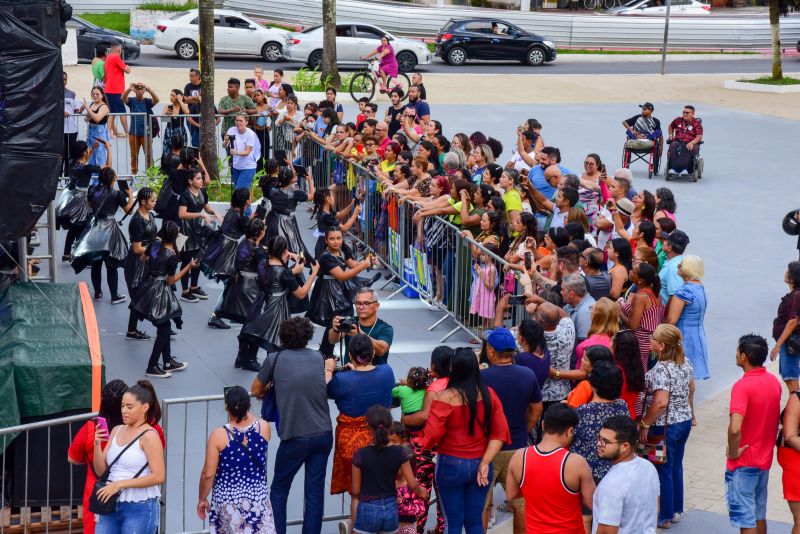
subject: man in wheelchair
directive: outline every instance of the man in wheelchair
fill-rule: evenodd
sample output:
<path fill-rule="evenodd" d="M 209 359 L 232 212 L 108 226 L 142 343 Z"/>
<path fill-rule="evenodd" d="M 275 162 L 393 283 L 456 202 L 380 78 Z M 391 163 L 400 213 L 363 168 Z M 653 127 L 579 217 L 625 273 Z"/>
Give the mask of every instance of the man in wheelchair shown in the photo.
<path fill-rule="evenodd" d="M 653 159 L 653 168 L 656 174 L 659 167 L 659 163 L 663 148 L 663 137 L 659 119 L 653 116 L 654 107 L 652 103 L 647 102 L 639 106 L 641 109 L 641 113 L 626 120 L 622 123 L 626 131 L 626 135 L 628 139 L 625 146 L 627 150 L 639 152 L 647 151 L 655 148 Z"/>
<path fill-rule="evenodd" d="M 690 105 L 686 105 L 681 116 L 673 120 L 669 126 L 668 172 L 672 174 L 688 175 L 694 172 L 695 163 L 698 157 L 703 134 L 702 122 L 694 116 L 695 108 Z"/>

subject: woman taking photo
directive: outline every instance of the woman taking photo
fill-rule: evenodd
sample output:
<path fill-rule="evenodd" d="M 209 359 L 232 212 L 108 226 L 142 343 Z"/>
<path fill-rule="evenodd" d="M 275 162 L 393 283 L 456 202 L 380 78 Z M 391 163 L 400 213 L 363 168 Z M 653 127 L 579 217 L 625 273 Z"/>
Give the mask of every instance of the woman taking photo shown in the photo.
<path fill-rule="evenodd" d="M 325 248 L 325 235 L 328 229 L 334 227 L 339 227 L 342 232 L 348 231 L 354 224 L 362 208 L 360 202 L 354 199 L 343 209 L 337 212 L 335 210 L 335 198 L 331 189 L 325 187 L 315 191 L 313 196 L 314 206 L 312 217 L 317 219 L 317 227 L 314 233 L 317 239 L 314 251 L 314 258 L 319 258 Z"/>
<path fill-rule="evenodd" d="M 222 217 L 214 211 L 208 201 L 208 196 L 204 188 L 204 182 L 203 173 L 198 169 L 193 169 L 187 176 L 187 186 L 178 199 L 178 215 L 181 221 L 181 232 L 187 239 L 180 254 L 182 263 L 181 269 L 185 269 L 189 264 L 193 262 L 189 279 L 181 277 L 181 300 L 192 303 L 196 303 L 201 299 L 206 300 L 209 296 L 198 284 L 201 271 L 199 264 L 198 257 L 212 231 L 213 220 L 222 222 Z"/>
<path fill-rule="evenodd" d="M 179 261 L 176 250 L 176 242 L 179 231 L 177 225 L 171 221 L 165 221 L 156 239 L 146 249 L 147 268 L 144 280 L 137 291 L 131 307 L 140 317 L 148 320 L 158 329 L 146 372 L 147 376 L 155 378 L 170 378 L 172 372 L 185 369 L 189 363 L 176 361 L 171 355 L 170 338 L 170 322 L 174 320 L 177 327 L 182 326 L 181 307 L 171 287 L 198 264 L 194 258 L 179 271 L 177 269 Z M 159 357 L 163 362 L 163 368 L 158 365 Z"/>
<path fill-rule="evenodd" d="M 88 162 L 91 165 L 101 166 L 111 156 L 106 152 L 110 150 L 107 143 L 108 139 L 108 131 L 107 124 L 109 112 L 108 102 L 103 89 L 99 87 L 94 87 L 91 92 L 92 105 L 89 105 L 84 98 L 83 104 L 86 111 L 86 119 L 88 123 L 86 142 L 93 151 Z"/>
<path fill-rule="evenodd" d="M 790 392 L 798 391 L 798 380 L 800 376 L 800 354 L 790 354 L 786 346 L 787 340 L 797 331 L 798 319 L 800 312 L 800 262 L 789 262 L 783 281 L 789 286 L 789 293 L 783 296 L 777 310 L 777 315 L 773 322 L 772 336 L 776 343 L 769 356 L 772 362 L 780 355 L 779 366 L 779 371 Z"/>
<path fill-rule="evenodd" d="M 291 317 L 289 302 L 290 295 L 297 299 L 302 300 L 307 296 L 320 268 L 318 261 L 311 265 L 311 274 L 302 287 L 296 278 L 305 266 L 302 257 L 289 252 L 286 239 L 281 236 L 276 236 L 269 239 L 267 246 L 269 258 L 258 265 L 258 281 L 261 291 L 239 336 L 239 347 L 235 367 L 251 371 L 260 371 L 260 365 L 257 360 L 257 351 L 260 346 L 268 352 L 280 351 L 279 331 L 281 323 Z M 297 263 L 291 269 L 287 266 L 291 258 Z"/>
<path fill-rule="evenodd" d="M 295 135 L 301 133 L 304 116 L 302 111 L 298 109 L 298 101 L 292 90 L 292 93 L 286 96 L 284 108 L 280 110 L 275 123 L 277 130 L 277 134 L 275 150 L 284 150 L 289 154 L 293 154 Z M 280 92 L 286 92 L 285 86 L 292 88 L 287 84 L 283 84 Z"/>
<path fill-rule="evenodd" d="M 212 431 L 207 442 L 205 461 L 200 477 L 197 516 L 204 521 L 208 518 L 211 534 L 223 534 L 237 532 L 249 532 L 255 534 L 270 534 L 276 532 L 267 483 L 267 453 L 270 436 L 270 424 L 250 413 L 251 402 L 249 393 L 242 386 L 232 386 L 225 389 L 224 400 L 228 423 Z M 213 493 L 211 503 L 207 500 L 209 493 Z"/>
<path fill-rule="evenodd" d="M 685 446 L 694 421 L 693 400 L 695 385 L 692 366 L 683 351 L 680 331 L 674 325 L 662 324 L 654 332 L 652 338 L 652 347 L 657 356 L 657 364 L 645 374 L 646 387 L 644 411 L 640 424 L 640 441 L 644 443 L 666 437 L 667 459 L 665 463 L 655 465 L 660 481 L 660 503 L 658 517 L 658 528 L 666 528 L 684 512 L 683 461 Z"/>
<path fill-rule="evenodd" d="M 258 218 L 254 218 L 249 221 L 245 239 L 239 244 L 235 255 L 233 276 L 226 281 L 224 290 L 215 308 L 214 315 L 220 319 L 227 319 L 236 323 L 244 323 L 260 293 L 260 287 L 258 283 L 258 265 L 267 258 L 265 250 L 260 244 L 265 235 L 265 224 L 263 220 Z"/>
<path fill-rule="evenodd" d="M 94 469 L 96 473 L 104 473 L 108 470 L 108 484 L 96 492 L 100 502 L 106 502 L 115 495 L 119 494 L 114 513 L 96 516 L 95 534 L 114 534 L 122 532 L 151 533 L 158 529 L 160 512 L 159 501 L 161 494 L 159 485 L 165 482 L 164 448 L 156 430 L 147 422 L 156 420 L 156 414 L 160 412 L 157 398 L 151 384 L 145 380 L 125 391 L 122 400 L 122 424 L 113 428 L 110 433 L 98 426 L 95 432 Z M 107 440 L 108 444 L 104 450 L 101 444 Z"/>
<path fill-rule="evenodd" d="M 256 135 L 260 145 L 260 154 L 257 160 L 257 172 L 263 168 L 264 164 L 269 158 L 271 145 L 270 124 L 270 118 L 269 113 L 270 109 L 267 96 L 260 89 L 256 89 L 254 101 L 256 109 L 256 114 L 253 121 L 253 130 Z"/>
<path fill-rule="evenodd" d="M 365 416 L 370 407 L 376 405 L 391 409 L 392 405 L 392 389 L 395 385 L 394 373 L 389 365 L 377 365 L 373 364 L 374 350 L 371 338 L 364 334 L 356 334 L 350 339 L 349 354 L 351 372 L 342 372 L 334 374 L 332 370 L 335 360 L 326 360 L 326 378 L 333 375 L 327 386 L 328 395 L 336 404 L 339 412 L 335 433 L 335 445 L 331 481 L 331 495 L 352 491 L 352 457 L 356 450 L 370 444 L 372 436 Z M 354 517 L 358 499 L 351 499 L 351 512 Z"/>
<path fill-rule="evenodd" d="M 685 281 L 684 285 L 675 292 L 674 297 L 670 302 L 669 309 L 665 322 L 676 325 L 681 332 L 684 342 L 684 351 L 692 364 L 695 379 L 702 380 L 710 378 L 708 367 L 708 349 L 706 336 L 704 328 L 704 317 L 707 305 L 706 293 L 702 281 L 704 274 L 704 266 L 702 261 L 697 255 L 684 255 L 678 267 L 678 275 Z"/>
<path fill-rule="evenodd" d="M 130 240 L 130 248 L 123 266 L 123 273 L 132 301 L 136 299 L 136 292 L 144 279 L 147 270 L 146 255 L 146 249 L 157 237 L 158 230 L 154 215 L 152 214 L 156 201 L 156 195 L 152 189 L 145 187 L 138 191 L 137 196 L 136 208 L 129 224 L 128 233 Z M 150 336 L 137 329 L 139 318 L 137 313 L 131 309 L 130 311 L 126 338 L 134 340 L 149 340 Z"/>
<path fill-rule="evenodd" d="M 600 189 L 600 181 L 606 179 L 606 169 L 598 154 L 591 153 L 586 156 L 584 163 L 584 172 L 580 177 L 580 183 L 581 187 L 578 189 L 580 202 L 585 206 L 585 213 L 587 218 L 591 221 L 598 212 L 601 198 Z"/>
<path fill-rule="evenodd" d="M 111 304 L 124 303 L 127 297 L 118 293 L 118 269 L 122 264 L 128 252 L 127 242 L 114 216 L 120 206 L 126 212 L 130 211 L 134 205 L 133 190 L 128 186 L 125 192 L 114 188 L 117 181 L 116 173 L 109 166 L 102 169 L 99 175 L 99 185 L 90 187 L 88 193 L 88 203 L 94 218 L 72 248 L 71 265 L 76 274 L 80 273 L 86 266 L 91 265 L 91 279 L 96 302 L 103 299 L 101 287 L 103 262 L 106 267 L 108 287 L 111 293 Z"/>
<path fill-rule="evenodd" d="M 170 117 L 163 134 L 163 153 L 168 153 L 171 147 L 173 136 L 177 135 L 182 139 L 185 145 L 186 139 L 186 132 L 184 127 L 185 119 L 184 115 L 189 115 L 190 111 L 188 106 L 184 101 L 184 96 L 181 90 L 177 89 L 173 89 L 169 94 L 170 103 L 163 109 L 162 114 Z"/>
<path fill-rule="evenodd" d="M 312 259 L 302 239 L 294 213 L 298 204 L 307 202 L 309 196 L 314 197 L 315 191 L 313 180 L 308 180 L 309 192 L 307 193 L 297 188 L 297 177 L 291 167 L 281 167 L 278 173 L 278 187 L 271 190 L 269 196 L 272 208 L 267 217 L 267 239 L 271 241 L 272 237 L 281 236 L 285 238 L 288 244 L 289 252 L 303 256 L 306 263 L 310 264 Z"/>
<path fill-rule="evenodd" d="M 468 348 L 459 348 L 453 354 L 448 387 L 433 400 L 419 443 L 423 449 L 431 449 L 438 446 L 437 455 L 436 482 L 448 532 L 461 532 L 465 530 L 467 534 L 483 534 L 482 514 L 492 475 L 492 461 L 503 445 L 511 442 L 509 428 L 500 402 L 496 394 L 483 383 L 477 359 L 473 350 Z"/>
<path fill-rule="evenodd" d="M 633 331 L 639 343 L 642 365 L 645 370 L 652 368 L 650 357 L 651 345 L 650 341 L 652 334 L 663 319 L 664 309 L 658 296 L 661 287 L 659 278 L 655 270 L 649 263 L 639 263 L 631 272 L 631 281 L 637 285 L 637 292 L 629 294 L 627 302 L 621 298 L 617 301 L 620 311 L 620 317 L 623 324 L 629 329 Z"/>
<path fill-rule="evenodd" d="M 70 262 L 72 247 L 75 241 L 85 229 L 90 219 L 91 214 L 88 201 L 87 193 L 93 176 L 102 172 L 100 166 L 88 164 L 93 151 L 84 141 L 76 141 L 71 148 L 72 160 L 69 171 L 69 182 L 66 188 L 62 193 L 56 207 L 56 222 L 59 227 L 67 230 L 62 258 L 62 262 Z M 110 168 L 112 163 L 110 145 L 103 139 L 102 143 L 106 151 L 106 160 L 103 168 Z"/>

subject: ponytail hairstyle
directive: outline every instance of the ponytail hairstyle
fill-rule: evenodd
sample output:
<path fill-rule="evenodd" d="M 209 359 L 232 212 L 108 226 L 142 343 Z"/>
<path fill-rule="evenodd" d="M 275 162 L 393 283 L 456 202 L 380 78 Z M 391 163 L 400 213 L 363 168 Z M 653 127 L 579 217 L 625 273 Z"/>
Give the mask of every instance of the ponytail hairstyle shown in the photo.
<path fill-rule="evenodd" d="M 313 200 L 313 207 L 312 218 L 316 217 L 322 213 L 325 202 L 329 196 L 331 192 L 328 187 L 323 187 L 315 190 Z"/>
<path fill-rule="evenodd" d="M 265 228 L 265 221 L 259 218 L 254 218 L 249 221 L 247 226 L 246 235 L 246 239 L 257 239 Z"/>
<path fill-rule="evenodd" d="M 80 160 L 89 149 L 88 145 L 85 141 L 81 140 L 77 140 L 72 144 L 70 153 L 72 160 Z"/>
<path fill-rule="evenodd" d="M 349 355 L 350 359 L 361 366 L 372 364 L 374 357 L 374 348 L 371 340 L 366 334 L 356 334 L 351 338 L 349 346 Z"/>
<path fill-rule="evenodd" d="M 147 256 L 151 259 L 157 258 L 163 249 L 163 243 L 168 243 L 174 246 L 179 234 L 179 226 L 173 221 L 169 220 L 165 220 L 157 235 L 158 239 L 149 244 L 146 251 Z"/>
<path fill-rule="evenodd" d="M 366 421 L 373 433 L 373 444 L 378 450 L 383 449 L 389 445 L 389 434 L 393 421 L 390 411 L 386 407 L 378 405 L 374 405 L 366 412 Z"/>
<path fill-rule="evenodd" d="M 426 388 L 429 382 L 429 375 L 428 370 L 423 367 L 414 367 L 410 368 L 407 376 L 406 383 L 412 390 L 422 390 Z"/>
<path fill-rule="evenodd" d="M 194 150 L 190 147 L 182 147 L 179 154 L 180 163 L 185 167 L 190 167 L 194 165 L 195 161 L 195 154 Z"/>
<path fill-rule="evenodd" d="M 437 378 L 446 378 L 450 376 L 450 370 L 452 357 L 454 353 L 454 349 L 445 345 L 441 345 L 434 348 L 431 354 L 431 361 L 430 366 L 432 371 L 436 374 Z"/>
<path fill-rule="evenodd" d="M 137 196 L 137 200 L 136 198 L 137 205 L 141 206 L 144 202 L 148 201 L 155 192 L 154 190 L 148 187 L 144 187 L 138 191 Z"/>
<path fill-rule="evenodd" d="M 109 430 L 122 423 L 121 408 L 121 403 L 123 395 L 128 389 L 127 385 L 123 380 L 116 379 L 107 383 L 102 389 L 100 405 L 98 415 L 107 419 Z"/>
<path fill-rule="evenodd" d="M 269 256 L 276 259 L 281 260 L 283 263 L 282 257 L 284 253 L 288 250 L 288 242 L 285 237 L 279 235 L 277 236 L 272 236 L 267 243 L 267 248 Z"/>
<path fill-rule="evenodd" d="M 235 385 L 225 389 L 224 400 L 226 409 L 238 424 L 246 417 L 251 406 L 250 395 L 242 386 Z"/>
<path fill-rule="evenodd" d="M 652 335 L 653 339 L 664 345 L 664 348 L 658 359 L 661 361 L 672 361 L 678 366 L 682 366 L 685 361 L 685 355 L 682 342 L 683 340 L 680 330 L 675 326 L 670 324 L 662 323 L 654 331 Z"/>
<path fill-rule="evenodd" d="M 116 174 L 114 170 L 110 167 L 105 167 L 100 170 L 99 177 L 99 181 L 102 186 L 107 189 L 110 189 L 113 183 L 116 178 Z"/>
<path fill-rule="evenodd" d="M 291 167 L 284 166 L 279 169 L 278 174 L 278 184 L 280 188 L 285 187 L 289 185 L 294 178 L 294 174 Z"/>
<path fill-rule="evenodd" d="M 231 208 L 238 210 L 244 210 L 247 202 L 250 198 L 250 189 L 245 187 L 241 187 L 234 190 L 231 196 Z"/>
<path fill-rule="evenodd" d="M 158 401 L 157 396 L 152 384 L 149 380 L 140 380 L 125 392 L 131 394 L 140 402 L 144 404 L 148 404 L 148 409 L 145 417 L 147 424 L 154 425 L 160 422 L 162 412 Z"/>
<path fill-rule="evenodd" d="M 651 287 L 654 294 L 659 295 L 661 288 L 660 278 L 655 268 L 647 262 L 640 262 L 635 269 L 640 280 Z"/>

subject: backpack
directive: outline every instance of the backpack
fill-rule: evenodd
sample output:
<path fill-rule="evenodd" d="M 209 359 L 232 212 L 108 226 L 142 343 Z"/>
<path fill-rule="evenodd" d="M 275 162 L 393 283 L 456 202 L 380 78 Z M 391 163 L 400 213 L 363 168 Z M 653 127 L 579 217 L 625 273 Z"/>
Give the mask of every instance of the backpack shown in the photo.
<path fill-rule="evenodd" d="M 160 131 L 160 122 L 158 118 L 154 116 L 150 116 L 151 124 L 151 132 L 152 138 L 159 137 Z M 147 115 L 153 115 L 153 106 L 151 100 L 147 107 Z"/>

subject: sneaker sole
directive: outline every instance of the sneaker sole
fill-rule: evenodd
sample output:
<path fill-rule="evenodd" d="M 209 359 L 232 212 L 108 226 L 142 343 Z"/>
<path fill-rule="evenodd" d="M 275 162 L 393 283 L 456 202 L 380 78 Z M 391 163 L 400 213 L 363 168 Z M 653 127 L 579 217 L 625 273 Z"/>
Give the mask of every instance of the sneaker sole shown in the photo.
<path fill-rule="evenodd" d="M 116 300 L 112 300 L 110 304 L 115 305 L 123 303 L 127 301 L 127 298 L 122 298 L 124 299 Z"/>
<path fill-rule="evenodd" d="M 202 295 L 194 294 L 196 298 L 200 299 L 201 300 L 206 300 L 209 298 L 208 295 Z"/>
<path fill-rule="evenodd" d="M 173 373 L 182 371 L 188 368 L 188 364 L 180 368 L 171 369 L 167 372 Z"/>
<path fill-rule="evenodd" d="M 153 338 L 147 338 L 131 337 L 125 336 L 126 341 L 127 340 L 136 341 L 147 341 Z"/>
<path fill-rule="evenodd" d="M 171 372 L 165 372 L 164 374 L 160 374 L 148 373 L 146 371 L 145 376 L 152 378 L 169 378 L 172 376 Z"/>
<path fill-rule="evenodd" d="M 196 303 L 199 302 L 199 299 L 195 298 L 196 299 L 192 299 L 182 296 L 180 298 L 181 301 L 192 303 Z"/>

